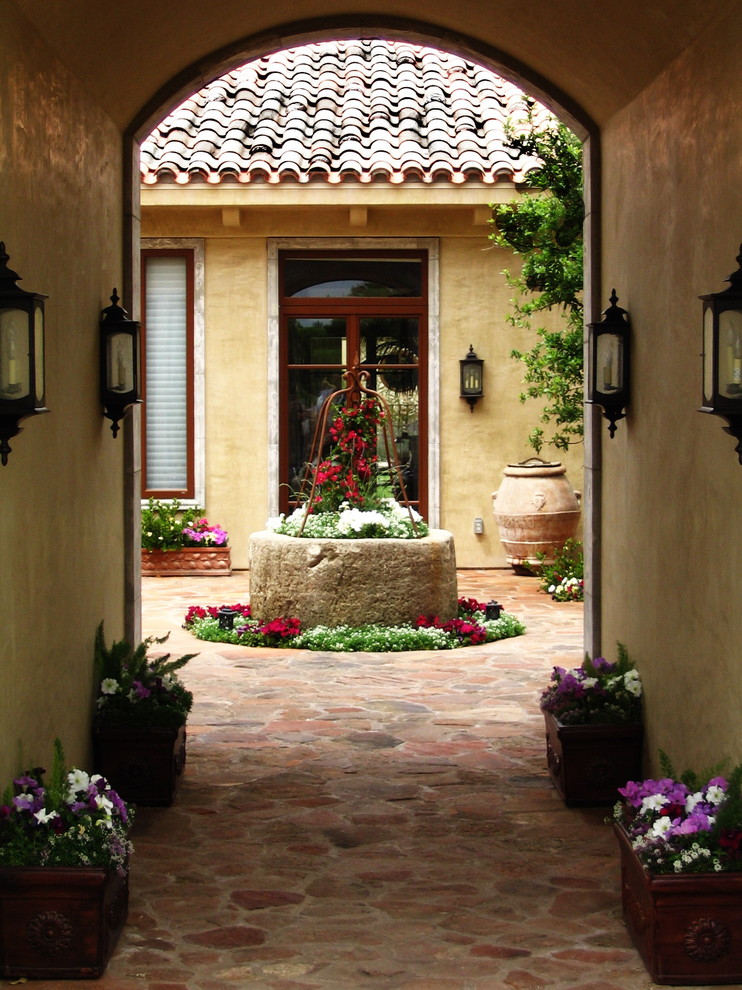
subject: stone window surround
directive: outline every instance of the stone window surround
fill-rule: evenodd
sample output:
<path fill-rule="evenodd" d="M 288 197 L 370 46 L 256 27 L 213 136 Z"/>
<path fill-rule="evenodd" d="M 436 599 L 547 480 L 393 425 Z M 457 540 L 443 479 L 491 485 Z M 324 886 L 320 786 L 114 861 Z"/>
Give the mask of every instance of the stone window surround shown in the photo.
<path fill-rule="evenodd" d="M 439 265 L 440 251 L 438 238 L 345 237 L 267 238 L 268 264 L 268 414 L 269 418 L 268 463 L 268 494 L 269 516 L 278 515 L 279 457 L 279 250 L 327 250 L 352 252 L 367 250 L 418 250 L 427 252 L 428 266 L 428 504 L 427 521 L 431 527 L 438 528 L 440 519 L 440 428 L 439 413 L 440 405 L 439 386 L 440 342 Z"/>

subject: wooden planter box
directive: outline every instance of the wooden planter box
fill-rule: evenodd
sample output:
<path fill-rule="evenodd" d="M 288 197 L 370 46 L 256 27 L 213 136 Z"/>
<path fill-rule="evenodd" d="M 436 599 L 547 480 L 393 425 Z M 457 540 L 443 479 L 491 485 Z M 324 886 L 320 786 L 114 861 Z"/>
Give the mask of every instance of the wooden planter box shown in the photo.
<path fill-rule="evenodd" d="M 550 713 L 544 711 L 546 734 L 546 750 L 548 770 L 553 783 L 565 803 L 569 805 L 611 805 L 620 798 L 616 790 L 628 781 L 641 779 L 643 728 L 641 723 L 609 725 L 563 725 Z"/>
<path fill-rule="evenodd" d="M 624 829 L 615 825 L 621 856 L 621 889 L 623 918 L 632 939 L 653 981 L 658 984 L 687 986 L 742 983 L 742 873 L 650 874 L 640 862 Z"/>
<path fill-rule="evenodd" d="M 104 776 L 125 801 L 144 806 L 167 806 L 171 804 L 177 792 L 186 764 L 186 729 L 184 725 L 178 728 L 132 729 L 125 727 L 94 727 L 93 734 L 94 768 L 96 772 Z"/>
<path fill-rule="evenodd" d="M 142 577 L 152 576 L 156 577 L 179 576 L 187 577 L 198 576 L 229 576 L 231 572 L 231 547 L 186 547 L 178 550 L 141 550 L 141 559 Z"/>
<path fill-rule="evenodd" d="M 102 975 L 113 952 L 128 915 L 128 879 L 102 869 L 82 867 L 0 867 L 0 976 L 7 979 L 41 979 L 96 978 Z"/>

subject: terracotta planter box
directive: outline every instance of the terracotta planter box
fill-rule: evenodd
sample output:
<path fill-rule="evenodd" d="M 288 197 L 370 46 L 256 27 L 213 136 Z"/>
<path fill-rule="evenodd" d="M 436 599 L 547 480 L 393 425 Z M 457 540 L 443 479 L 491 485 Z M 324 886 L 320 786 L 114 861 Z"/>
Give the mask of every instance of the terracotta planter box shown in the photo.
<path fill-rule="evenodd" d="M 620 798 L 616 790 L 628 781 L 641 778 L 643 727 L 640 723 L 609 725 L 564 725 L 547 712 L 543 712 L 546 730 L 546 749 L 548 770 L 553 783 L 565 803 L 569 805 L 611 805 Z"/>
<path fill-rule="evenodd" d="M 621 889 L 623 918 L 632 939 L 653 981 L 658 984 L 686 986 L 742 983 L 742 873 L 650 874 L 639 860 L 623 827 L 615 826 L 621 857 Z"/>
<path fill-rule="evenodd" d="M 181 781 L 186 761 L 186 727 L 174 728 L 134 729 L 123 727 L 95 727 L 93 733 L 94 767 L 126 801 L 145 806 L 167 806 L 172 803 Z"/>
<path fill-rule="evenodd" d="M 152 576 L 156 577 L 179 576 L 189 577 L 198 576 L 227 576 L 231 574 L 231 547 L 186 547 L 181 549 L 167 551 L 142 549 L 141 558 L 142 576 Z"/>
<path fill-rule="evenodd" d="M 128 915 L 128 878 L 101 869 L 82 867 L 0 867 L 0 976 L 7 979 L 55 979 L 96 978 L 102 975 L 113 952 Z"/>

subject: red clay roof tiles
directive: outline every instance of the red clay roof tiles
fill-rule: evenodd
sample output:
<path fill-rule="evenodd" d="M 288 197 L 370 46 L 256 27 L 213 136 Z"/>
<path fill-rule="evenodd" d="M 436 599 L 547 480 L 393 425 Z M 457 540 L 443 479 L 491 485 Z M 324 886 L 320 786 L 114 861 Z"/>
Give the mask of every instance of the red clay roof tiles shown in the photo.
<path fill-rule="evenodd" d="M 494 183 L 503 179 L 521 183 L 536 161 L 520 157 L 504 147 L 504 125 L 508 119 L 525 117 L 527 100 L 516 87 L 479 66 L 450 54 L 410 44 L 377 40 L 360 40 L 307 45 L 263 57 L 225 75 L 185 101 L 143 142 L 141 160 L 142 180 L 149 185 L 162 181 L 188 182 L 345 181 L 401 183 L 406 180 L 459 183 L 471 180 Z"/>

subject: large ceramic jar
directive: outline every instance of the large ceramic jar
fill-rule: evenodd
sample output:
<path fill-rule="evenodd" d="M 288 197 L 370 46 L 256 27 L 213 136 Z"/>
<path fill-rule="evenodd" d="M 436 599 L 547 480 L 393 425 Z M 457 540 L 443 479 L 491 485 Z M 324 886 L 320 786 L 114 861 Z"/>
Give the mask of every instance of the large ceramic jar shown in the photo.
<path fill-rule="evenodd" d="M 532 458 L 523 462 L 507 465 L 503 472 L 504 478 L 499 488 L 493 495 L 493 512 L 508 561 L 516 571 L 529 571 L 539 566 L 538 554 L 543 553 L 547 563 L 553 562 L 556 551 L 576 534 L 580 516 L 579 495 L 566 477 L 566 468 L 559 462 L 546 462 L 539 458 Z"/>

